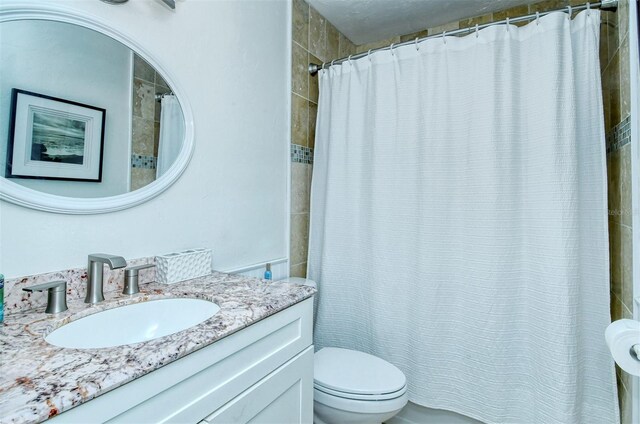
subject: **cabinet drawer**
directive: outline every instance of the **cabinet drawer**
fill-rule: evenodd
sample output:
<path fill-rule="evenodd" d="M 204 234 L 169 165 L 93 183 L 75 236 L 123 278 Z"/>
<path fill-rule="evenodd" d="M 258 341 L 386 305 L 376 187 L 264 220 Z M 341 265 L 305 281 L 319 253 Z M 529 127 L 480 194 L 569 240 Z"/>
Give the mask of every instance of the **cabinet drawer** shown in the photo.
<path fill-rule="evenodd" d="M 310 347 L 264 378 L 256 384 L 229 402 L 205 419 L 202 423 L 213 424 L 243 424 L 247 423 L 266 424 L 294 424 L 311 423 L 313 419 L 313 347 Z"/>

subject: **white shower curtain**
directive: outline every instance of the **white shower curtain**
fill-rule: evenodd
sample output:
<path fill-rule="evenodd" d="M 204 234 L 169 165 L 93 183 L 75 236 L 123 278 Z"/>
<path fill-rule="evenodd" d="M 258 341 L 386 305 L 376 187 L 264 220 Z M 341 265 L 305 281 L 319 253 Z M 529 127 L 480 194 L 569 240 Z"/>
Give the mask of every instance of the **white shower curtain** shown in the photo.
<path fill-rule="evenodd" d="M 571 22 L 564 13 L 553 13 L 523 27 L 495 26 L 461 38 L 432 39 L 331 67 L 320 73 L 320 96 L 312 190 L 310 245 L 308 275 L 319 283 L 315 347 L 332 346 L 351 348 L 375 354 L 398 366 L 407 375 L 410 400 L 423 406 L 451 410 L 491 423 L 616 423 L 618 416 L 614 366 L 604 341 L 604 331 L 609 321 L 609 277 L 605 148 L 598 57 L 600 14 L 596 10 L 582 12 Z"/>
<path fill-rule="evenodd" d="M 177 157 L 182 147 L 185 129 L 183 113 L 180 104 L 175 95 L 163 95 L 161 102 L 160 131 L 157 163 L 156 178 L 158 178 L 166 172 L 171 166 Z"/>

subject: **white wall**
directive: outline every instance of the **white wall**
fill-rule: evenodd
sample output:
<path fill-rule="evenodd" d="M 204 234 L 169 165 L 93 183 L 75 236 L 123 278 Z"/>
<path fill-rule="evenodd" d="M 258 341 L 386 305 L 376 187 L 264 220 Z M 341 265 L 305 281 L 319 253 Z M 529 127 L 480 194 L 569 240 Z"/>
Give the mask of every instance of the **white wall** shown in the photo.
<path fill-rule="evenodd" d="M 0 175 L 4 175 L 11 95 L 11 89 L 16 88 L 106 109 L 105 139 L 103 161 L 103 178 L 101 183 L 27 179 L 13 178 L 13 182 L 48 193 L 74 197 L 100 197 L 121 194 L 129 191 L 132 79 L 132 57 L 130 49 L 118 42 L 95 31 L 60 22 L 24 20 L 3 23 L 0 27 L 0 37 L 2 44 L 0 51 L 1 74 L 0 83 L 0 161 Z"/>
<path fill-rule="evenodd" d="M 182 177 L 160 196 L 138 207 L 114 213 L 89 216 L 74 216 L 45 213 L 0 202 L 0 272 L 11 277 L 86 265 L 86 254 L 94 252 L 106 252 L 133 258 L 193 247 L 211 247 L 214 252 L 214 269 L 232 269 L 287 256 L 286 226 L 289 135 L 288 113 L 290 70 L 290 3 L 284 0 L 178 0 L 175 13 L 156 0 L 134 0 L 118 7 L 95 0 L 66 0 L 66 4 L 83 13 L 92 15 L 138 41 L 153 58 L 166 65 L 168 75 L 184 93 L 193 110 L 195 130 L 195 151 L 192 161 Z M 54 3 L 61 0 L 39 0 Z"/>

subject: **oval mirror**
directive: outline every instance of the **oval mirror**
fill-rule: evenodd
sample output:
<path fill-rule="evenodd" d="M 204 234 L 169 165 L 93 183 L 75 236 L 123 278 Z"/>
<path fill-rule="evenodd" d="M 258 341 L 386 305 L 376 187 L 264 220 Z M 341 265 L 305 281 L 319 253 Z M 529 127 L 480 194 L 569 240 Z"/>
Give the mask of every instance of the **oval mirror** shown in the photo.
<path fill-rule="evenodd" d="M 159 194 L 178 178 L 188 164 L 193 146 L 193 127 L 190 111 L 176 87 L 159 65 L 130 40 L 96 22 L 64 12 L 22 9 L 18 11 L 0 10 L 0 161 L 0 195 L 3 199 L 28 207 L 60 213 L 102 213 L 131 207 Z"/>

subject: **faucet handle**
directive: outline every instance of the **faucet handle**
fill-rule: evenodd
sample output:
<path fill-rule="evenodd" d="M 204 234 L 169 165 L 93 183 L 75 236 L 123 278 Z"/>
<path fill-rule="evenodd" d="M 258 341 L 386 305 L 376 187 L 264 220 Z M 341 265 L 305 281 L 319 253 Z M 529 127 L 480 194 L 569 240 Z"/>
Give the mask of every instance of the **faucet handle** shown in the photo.
<path fill-rule="evenodd" d="M 48 298 L 45 313 L 53 314 L 62 312 L 68 309 L 66 301 L 66 294 L 67 282 L 63 280 L 58 280 L 23 288 L 23 291 L 30 292 L 38 292 L 46 290 Z"/>
<path fill-rule="evenodd" d="M 133 266 L 125 269 L 124 284 L 123 294 L 127 295 L 131 295 L 139 293 L 139 270 L 150 268 L 155 266 L 155 264 L 145 264 L 143 265 Z"/>

